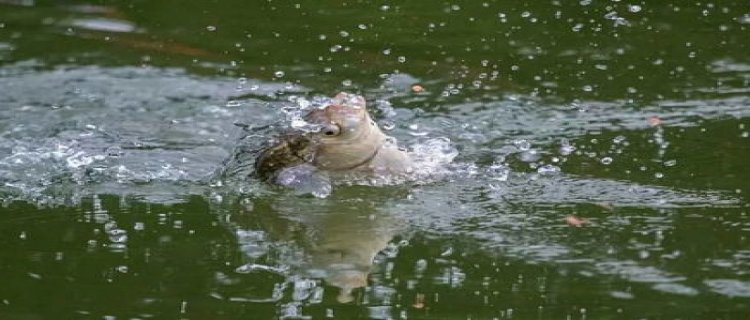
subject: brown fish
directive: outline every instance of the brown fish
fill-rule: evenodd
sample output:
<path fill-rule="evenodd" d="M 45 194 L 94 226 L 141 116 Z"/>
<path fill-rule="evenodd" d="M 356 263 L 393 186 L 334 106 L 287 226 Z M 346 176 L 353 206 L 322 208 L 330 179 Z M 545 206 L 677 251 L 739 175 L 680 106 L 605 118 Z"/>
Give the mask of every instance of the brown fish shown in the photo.
<path fill-rule="evenodd" d="M 330 105 L 312 111 L 305 116 L 305 121 L 322 126 L 318 132 L 283 136 L 277 144 L 265 150 L 256 160 L 256 174 L 264 180 L 270 180 L 282 169 L 307 163 L 318 169 L 333 174 L 354 174 L 367 176 L 404 174 L 411 170 L 411 162 L 407 153 L 396 146 L 392 139 L 383 133 L 367 112 L 364 97 L 342 92 L 335 96 Z"/>

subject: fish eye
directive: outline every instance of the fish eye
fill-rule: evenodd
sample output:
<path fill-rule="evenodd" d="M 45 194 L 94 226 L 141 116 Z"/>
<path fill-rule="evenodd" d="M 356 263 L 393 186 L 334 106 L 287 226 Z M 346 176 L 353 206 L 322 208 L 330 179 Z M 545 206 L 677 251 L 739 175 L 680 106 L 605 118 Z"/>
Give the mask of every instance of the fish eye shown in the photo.
<path fill-rule="evenodd" d="M 333 124 L 329 124 L 329 125 L 324 126 L 321 131 L 325 136 L 336 136 L 340 134 L 340 127 L 337 125 Z"/>

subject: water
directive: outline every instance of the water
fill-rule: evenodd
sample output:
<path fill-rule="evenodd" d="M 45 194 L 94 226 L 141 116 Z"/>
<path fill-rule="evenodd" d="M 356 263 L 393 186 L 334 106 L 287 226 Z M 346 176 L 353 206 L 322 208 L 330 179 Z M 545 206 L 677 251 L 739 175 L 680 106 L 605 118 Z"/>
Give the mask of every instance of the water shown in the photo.
<path fill-rule="evenodd" d="M 0 319 L 106 318 L 263 319 L 267 318 L 632 319 L 734 319 L 747 317 L 750 306 L 750 218 L 748 214 L 750 137 L 750 62 L 747 5 L 740 3 L 655 4 L 594 1 L 519 3 L 515 1 L 431 3 L 330 4 L 223 1 L 219 3 L 130 1 L 107 5 L 84 2 L 0 1 L 0 276 Z M 297 124 L 301 109 L 313 107 L 341 90 L 364 94 L 376 121 L 403 146 L 419 156 L 424 170 L 416 181 L 376 186 L 337 184 L 319 198 L 249 180 L 252 154 L 278 131 Z"/>

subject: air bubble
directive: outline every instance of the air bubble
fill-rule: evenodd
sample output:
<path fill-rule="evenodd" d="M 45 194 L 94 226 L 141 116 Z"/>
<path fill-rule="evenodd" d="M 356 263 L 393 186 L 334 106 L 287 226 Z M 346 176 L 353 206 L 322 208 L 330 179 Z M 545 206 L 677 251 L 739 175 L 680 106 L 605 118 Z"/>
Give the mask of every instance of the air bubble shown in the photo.
<path fill-rule="evenodd" d="M 522 140 L 517 140 L 512 143 L 521 150 L 524 151 L 526 151 L 531 149 L 531 143 L 526 140 Z"/>

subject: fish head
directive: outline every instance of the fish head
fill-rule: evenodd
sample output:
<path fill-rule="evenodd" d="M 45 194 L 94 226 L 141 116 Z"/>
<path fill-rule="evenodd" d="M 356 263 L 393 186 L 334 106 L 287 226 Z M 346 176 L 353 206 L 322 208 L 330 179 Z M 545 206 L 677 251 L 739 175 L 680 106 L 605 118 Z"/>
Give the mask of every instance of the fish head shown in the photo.
<path fill-rule="evenodd" d="M 314 164 L 321 169 L 341 170 L 354 168 L 365 163 L 372 158 L 385 141 L 385 137 L 376 124 L 371 118 L 366 108 L 365 99 L 361 96 L 342 92 L 335 96 L 329 104 L 322 108 L 316 109 L 306 115 L 305 121 L 320 125 L 320 130 L 314 133 L 318 145 L 315 156 Z"/>
<path fill-rule="evenodd" d="M 321 126 L 319 133 L 320 139 L 334 141 L 349 139 L 355 137 L 360 133 L 367 130 L 371 120 L 366 108 L 365 101 L 363 97 L 356 95 L 341 92 L 332 99 L 331 103 L 322 108 L 311 111 L 304 119 L 311 123 L 317 124 Z"/>

